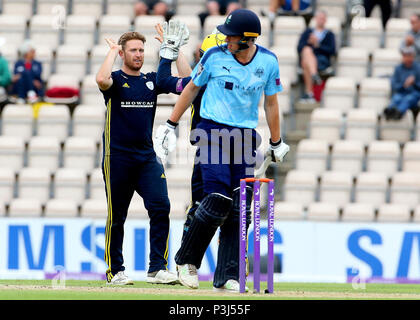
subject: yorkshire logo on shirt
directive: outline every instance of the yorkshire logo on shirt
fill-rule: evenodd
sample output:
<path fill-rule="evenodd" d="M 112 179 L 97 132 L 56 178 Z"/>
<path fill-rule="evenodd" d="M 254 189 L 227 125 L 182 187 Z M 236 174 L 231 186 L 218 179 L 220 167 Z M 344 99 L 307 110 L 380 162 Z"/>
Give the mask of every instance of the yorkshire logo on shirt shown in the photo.
<path fill-rule="evenodd" d="M 264 74 L 264 69 L 262 67 L 258 67 L 254 73 L 258 78 L 261 78 Z"/>
<path fill-rule="evenodd" d="M 155 89 L 154 88 L 154 85 L 152 81 L 148 81 L 147 83 L 146 81 L 146 86 L 151 90 Z"/>

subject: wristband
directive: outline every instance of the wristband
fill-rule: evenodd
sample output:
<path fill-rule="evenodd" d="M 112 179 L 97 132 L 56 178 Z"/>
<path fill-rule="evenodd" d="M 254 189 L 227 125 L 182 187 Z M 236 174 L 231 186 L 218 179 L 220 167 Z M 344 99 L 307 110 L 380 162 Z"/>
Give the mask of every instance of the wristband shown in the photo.
<path fill-rule="evenodd" d="M 274 147 L 275 147 L 279 146 L 282 142 L 282 141 L 281 137 L 278 142 L 272 142 L 271 137 L 269 140 L 270 145 Z"/>
<path fill-rule="evenodd" d="M 174 122 L 172 122 L 172 121 L 168 119 L 167 121 L 167 125 L 173 129 L 175 129 L 178 125 L 178 123 Z"/>

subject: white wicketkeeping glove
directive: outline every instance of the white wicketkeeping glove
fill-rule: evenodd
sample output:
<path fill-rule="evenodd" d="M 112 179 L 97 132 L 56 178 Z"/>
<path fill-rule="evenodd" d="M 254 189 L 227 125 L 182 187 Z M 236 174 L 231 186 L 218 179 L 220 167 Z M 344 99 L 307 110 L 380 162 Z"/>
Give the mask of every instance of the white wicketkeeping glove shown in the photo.
<path fill-rule="evenodd" d="M 290 148 L 289 146 L 280 139 L 280 141 L 276 143 L 273 143 L 270 138 L 270 145 L 266 154 L 266 156 L 271 156 L 272 161 L 275 162 L 282 162 L 285 155 L 289 152 Z"/>
<path fill-rule="evenodd" d="M 185 24 L 177 20 L 170 20 L 169 23 L 165 21 L 163 24 L 163 41 L 160 48 L 160 57 L 165 58 L 171 60 L 177 60 L 180 46 L 188 41 L 189 35 L 189 31 L 185 32 L 186 28 Z"/>
<path fill-rule="evenodd" d="M 154 140 L 154 149 L 157 155 L 162 161 L 166 161 L 166 157 L 168 156 L 169 152 L 171 152 L 175 149 L 176 145 L 176 136 L 175 131 L 176 125 L 173 125 L 167 122 L 165 125 L 160 125 L 157 129 Z"/>
<path fill-rule="evenodd" d="M 184 24 L 186 23 L 181 22 L 181 23 L 183 30 L 182 37 L 181 41 L 180 46 L 182 46 L 188 43 L 190 34 L 188 27 Z"/>

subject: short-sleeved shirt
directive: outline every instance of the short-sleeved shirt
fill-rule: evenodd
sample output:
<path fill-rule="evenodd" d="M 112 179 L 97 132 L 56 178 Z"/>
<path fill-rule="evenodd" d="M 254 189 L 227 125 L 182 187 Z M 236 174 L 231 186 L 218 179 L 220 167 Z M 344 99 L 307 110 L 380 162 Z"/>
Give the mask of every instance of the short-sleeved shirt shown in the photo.
<path fill-rule="evenodd" d="M 226 48 L 214 47 L 206 51 L 206 52 L 194 69 L 191 75 L 193 83 L 197 86 L 201 86 L 208 85 L 204 93 L 200 110 L 200 116 L 205 119 L 211 120 L 223 124 L 240 128 L 256 128 L 258 121 L 258 105 L 263 92 L 267 97 L 283 90 L 280 80 L 278 61 L 276 55 L 264 47 L 257 45 L 256 51 L 251 61 L 245 64 L 238 61 Z"/>
<path fill-rule="evenodd" d="M 113 85 L 107 90 L 102 91 L 107 109 L 107 114 L 103 139 L 104 145 L 104 154 L 107 155 L 117 152 L 127 152 L 135 154 L 145 159 L 154 155 L 152 136 L 152 132 L 156 108 L 157 94 L 164 92 L 156 83 L 156 73 L 153 72 L 145 74 L 141 73 L 139 77 L 126 74 L 121 70 L 112 72 Z"/>

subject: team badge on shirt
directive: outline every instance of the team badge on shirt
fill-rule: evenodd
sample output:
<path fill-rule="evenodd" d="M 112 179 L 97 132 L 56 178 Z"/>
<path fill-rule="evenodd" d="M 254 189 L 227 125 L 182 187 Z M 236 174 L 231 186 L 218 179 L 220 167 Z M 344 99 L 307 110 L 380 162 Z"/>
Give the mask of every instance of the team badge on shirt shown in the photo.
<path fill-rule="evenodd" d="M 262 77 L 264 73 L 264 69 L 262 67 L 258 67 L 254 73 L 258 78 L 261 78 Z"/>
<path fill-rule="evenodd" d="M 204 69 L 204 66 L 200 63 L 199 63 L 196 75 L 197 75 L 197 76 L 201 74 Z"/>
<path fill-rule="evenodd" d="M 154 90 L 154 85 L 152 81 L 148 81 L 147 83 L 146 81 L 146 86 L 149 88 L 147 89 Z"/>

